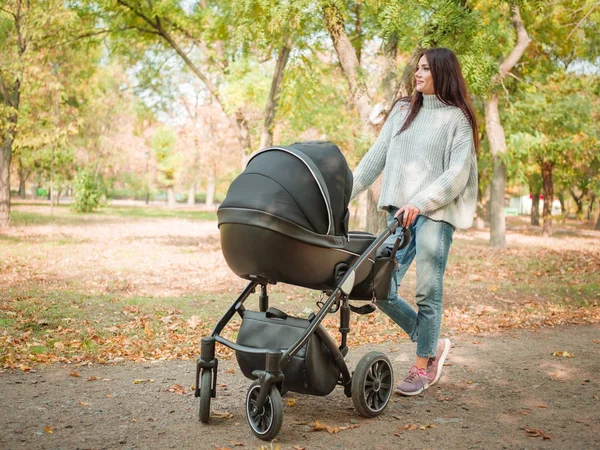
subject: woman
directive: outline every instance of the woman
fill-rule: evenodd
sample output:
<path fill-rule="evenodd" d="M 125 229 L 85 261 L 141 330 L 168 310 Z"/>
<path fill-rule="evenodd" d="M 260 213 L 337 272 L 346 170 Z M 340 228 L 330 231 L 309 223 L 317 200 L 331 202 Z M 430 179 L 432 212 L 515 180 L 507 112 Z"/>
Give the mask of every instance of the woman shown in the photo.
<path fill-rule="evenodd" d="M 419 60 L 415 75 L 416 87 L 412 96 L 397 100 L 376 142 L 355 169 L 353 198 L 369 187 L 383 170 L 382 187 L 378 207 L 389 212 L 388 223 L 403 213 L 402 225 L 411 229 L 410 243 L 396 254 L 398 265 L 393 274 L 388 299 L 376 304 L 417 343 L 416 358 L 405 379 L 395 387 L 395 391 L 404 395 L 417 395 L 438 381 L 451 344 L 449 339 L 439 340 L 442 312 L 443 279 L 454 228 L 469 228 L 472 224 L 477 195 L 477 163 L 478 133 L 476 120 L 457 58 L 453 52 L 445 48 L 435 48 L 424 51 Z M 409 266 L 415 258 L 417 263 L 416 311 L 404 300 L 398 296 L 398 288 Z"/>

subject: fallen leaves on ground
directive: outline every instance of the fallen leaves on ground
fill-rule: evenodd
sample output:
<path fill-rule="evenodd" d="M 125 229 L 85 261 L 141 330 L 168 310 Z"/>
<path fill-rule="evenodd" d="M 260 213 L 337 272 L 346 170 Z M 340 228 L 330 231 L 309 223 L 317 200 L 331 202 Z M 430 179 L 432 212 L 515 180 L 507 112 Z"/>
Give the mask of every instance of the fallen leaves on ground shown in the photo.
<path fill-rule="evenodd" d="M 152 379 L 134 379 L 133 382 L 133 384 L 138 384 L 151 383 L 155 381 Z"/>
<path fill-rule="evenodd" d="M 219 411 L 215 410 L 210 413 L 210 417 L 216 418 L 220 418 L 229 419 L 233 418 L 233 414 L 229 412 L 223 411 Z"/>
<path fill-rule="evenodd" d="M 195 330 L 201 322 L 198 316 L 193 315 L 191 318 L 186 321 L 186 324 L 190 329 Z"/>
<path fill-rule="evenodd" d="M 71 372 L 69 375 L 72 377 L 81 377 L 81 375 L 79 373 L 75 372 Z"/>
<path fill-rule="evenodd" d="M 543 430 L 539 429 L 530 429 L 525 427 L 521 428 L 527 433 L 527 436 L 532 437 L 541 437 L 545 440 L 547 440 L 551 439 L 551 436 L 547 435 Z"/>
<path fill-rule="evenodd" d="M 44 426 L 44 432 L 46 432 L 48 434 L 53 434 L 54 432 L 54 428 L 46 426 L 45 428 Z"/>
<path fill-rule="evenodd" d="M 354 424 L 346 426 L 332 426 L 324 424 L 316 420 L 312 425 L 313 426 L 312 431 L 321 431 L 325 430 L 331 434 L 336 434 L 342 431 L 357 428 L 361 425 L 357 424 Z"/>
<path fill-rule="evenodd" d="M 179 384 L 175 384 L 173 385 L 168 387 L 167 390 L 168 392 L 172 392 L 180 395 L 184 395 L 186 392 L 186 391 L 185 387 Z"/>
<path fill-rule="evenodd" d="M 433 424 L 427 424 L 419 426 L 418 424 L 407 424 L 403 426 L 398 427 L 398 428 L 400 432 L 404 431 L 425 430 L 431 428 L 437 428 L 437 426 Z"/>
<path fill-rule="evenodd" d="M 17 245 L 6 240 L 7 257 L 3 261 L 0 283 L 12 292 L 0 304 L 0 321 L 7 323 L 0 336 L 0 363 L 1 367 L 31 371 L 34 364 L 60 364 L 138 362 L 194 358 L 198 356 L 200 339 L 210 334 L 219 317 L 246 284 L 228 268 L 220 250 L 218 232 L 199 237 L 196 223 L 177 222 L 182 237 L 178 245 L 167 244 L 177 238 L 170 236 L 171 220 L 137 219 L 127 222 L 61 226 L 40 232 L 39 228 L 27 226 L 13 227 L 10 232 L 19 237 Z M 578 286 L 598 283 L 600 271 L 600 241 L 585 230 L 568 229 L 570 234 L 549 245 L 526 230 L 511 232 L 511 237 L 521 244 L 496 253 L 468 232 L 459 235 L 453 249 L 454 257 L 447 270 L 449 300 L 443 318 L 446 328 L 456 333 L 475 335 L 482 333 L 568 324 L 600 323 L 600 302 L 597 293 L 589 293 Z M 404 333 L 382 313 L 366 316 L 352 315 L 348 346 L 406 340 Z M 192 314 L 160 305 L 162 297 L 200 297 L 207 293 L 216 293 L 215 300 L 191 300 L 203 313 Z M 278 286 L 276 290 L 296 308 L 314 306 L 310 296 Z M 40 258 L 29 251 L 42 243 L 53 243 L 57 238 L 76 241 L 76 246 L 50 246 Z M 324 324 L 334 337 L 338 335 L 339 319 L 335 314 L 327 317 Z M 232 320 L 222 336 L 234 341 L 240 320 Z M 232 358 L 235 351 L 218 344 L 215 355 L 220 359 Z M 119 258 L 118 272 L 114 265 L 115 253 L 123 249 L 130 256 Z M 141 305 L 128 305 L 129 300 L 139 297 L 153 299 Z M 100 315 L 97 300 L 106 295 L 107 308 Z M 414 283 L 414 275 L 408 273 L 407 284 Z M 217 227 L 207 224 L 203 232 Z M 61 253 L 68 247 L 68 257 Z M 563 292 L 553 286 L 565 287 Z"/>
<path fill-rule="evenodd" d="M 556 351 L 552 353 L 552 356 L 561 357 L 574 357 L 574 354 L 570 353 L 566 351 Z"/>
<path fill-rule="evenodd" d="M 294 406 L 297 401 L 297 399 L 295 398 L 289 398 L 287 399 L 286 400 L 286 405 L 292 407 L 290 406 Z"/>
<path fill-rule="evenodd" d="M 81 401 L 78 403 L 82 406 L 86 406 L 86 407 L 90 405 L 89 403 L 84 401 Z"/>

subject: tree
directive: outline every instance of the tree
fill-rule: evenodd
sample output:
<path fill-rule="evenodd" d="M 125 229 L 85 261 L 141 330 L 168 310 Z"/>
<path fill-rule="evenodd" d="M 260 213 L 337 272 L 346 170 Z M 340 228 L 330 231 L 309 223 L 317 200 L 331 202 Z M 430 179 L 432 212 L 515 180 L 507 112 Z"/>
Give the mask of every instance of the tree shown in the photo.
<path fill-rule="evenodd" d="M 509 108 L 506 120 L 511 130 L 516 133 L 514 139 L 523 154 L 528 156 L 538 166 L 538 174 L 541 173 L 542 189 L 544 197 L 543 220 L 543 235 L 552 236 L 552 204 L 555 194 L 554 172 L 558 168 L 576 167 L 584 161 L 589 164 L 593 164 L 593 154 L 598 147 L 598 139 L 588 133 L 592 125 L 591 119 L 592 101 L 585 91 L 585 87 L 579 78 L 565 73 L 556 73 L 547 83 L 521 95 Z"/>
<path fill-rule="evenodd" d="M 282 88 L 284 73 L 293 48 L 303 46 L 303 40 L 314 35 L 315 28 L 314 21 L 309 12 L 311 2 L 306 0 L 291 2 L 282 2 L 275 0 L 243 0 L 239 6 L 233 9 L 233 24 L 235 28 L 234 38 L 244 48 L 249 50 L 249 54 L 256 55 L 259 59 L 267 61 L 275 58 L 275 65 L 271 79 L 271 84 L 264 108 L 264 120 L 260 136 L 260 149 L 272 145 L 277 106 Z"/>
<path fill-rule="evenodd" d="M 0 16 L 2 48 L 0 75 L 0 126 L 0 230 L 9 226 L 10 218 L 10 168 L 12 156 L 12 148 L 16 133 L 21 94 L 21 85 L 23 78 L 24 65 L 29 43 L 29 38 L 25 32 L 28 22 L 29 3 L 17 0 L 2 6 Z"/>
<path fill-rule="evenodd" d="M 167 189 L 167 201 L 169 207 L 175 207 L 176 203 L 174 190 L 177 173 L 180 168 L 181 161 L 181 156 L 175 152 L 175 147 L 177 138 L 175 133 L 172 129 L 163 127 L 156 130 L 152 139 L 152 147 L 157 163 L 158 177 L 158 182 Z"/>
<path fill-rule="evenodd" d="M 73 130 L 72 121 L 58 132 L 52 134 L 47 112 L 55 111 L 54 105 L 58 102 L 58 109 L 71 110 L 76 106 L 69 103 L 72 98 L 64 95 L 64 82 L 68 77 L 63 70 L 74 55 L 81 54 L 82 46 L 87 44 L 78 38 L 90 22 L 90 17 L 85 14 L 66 8 L 64 2 L 52 0 L 43 3 L 18 0 L 6 0 L 0 7 L 0 40 L 2 47 L 0 54 L 0 228 L 8 226 L 10 217 L 10 166 L 15 147 L 26 149 L 40 148 L 47 144 L 55 143 Z M 52 100 L 43 108 L 39 108 L 42 100 Z M 25 121 L 24 117 L 34 118 L 37 122 Z M 38 147 L 28 145 L 34 139 Z M 36 127 L 37 137 L 32 133 L 28 133 Z M 40 135 L 45 136 L 48 140 L 45 144 Z M 53 129 L 58 125 L 53 121 Z"/>
<path fill-rule="evenodd" d="M 485 114 L 486 131 L 493 160 L 493 174 L 491 186 L 490 210 L 490 246 L 497 248 L 506 248 L 505 230 L 504 201 L 506 189 L 506 164 L 504 160 L 507 150 L 505 133 L 500 118 L 498 106 L 499 98 L 497 92 L 493 92 L 486 101 Z M 501 83 L 521 58 L 530 42 L 530 39 L 525 28 L 518 4 L 510 7 L 512 23 L 516 33 L 516 43 L 509 54 L 502 62 L 499 67 L 499 73 L 495 82 Z"/>
<path fill-rule="evenodd" d="M 505 159 L 506 164 L 524 164 L 534 200 L 540 195 L 540 187 L 544 185 L 544 224 L 543 233 L 548 236 L 552 233 L 551 206 L 555 191 L 564 209 L 563 190 L 570 191 L 579 184 L 582 198 L 586 193 L 590 182 L 585 180 L 594 178 L 585 172 L 592 159 L 587 156 L 587 148 L 594 148 L 594 133 L 589 114 L 593 98 L 597 95 L 591 87 L 597 84 L 597 77 L 584 75 L 580 68 L 594 61 L 599 52 L 593 45 L 597 37 L 591 31 L 598 22 L 597 6 L 586 0 L 564 1 L 554 3 L 540 15 L 533 10 L 527 11 L 528 29 L 533 37 L 533 42 L 528 48 L 528 63 L 514 68 L 513 79 L 506 84 L 507 94 L 510 90 L 516 108 L 510 106 L 502 120 L 508 125 L 513 145 Z M 513 155 L 517 156 L 516 161 L 510 161 Z"/>

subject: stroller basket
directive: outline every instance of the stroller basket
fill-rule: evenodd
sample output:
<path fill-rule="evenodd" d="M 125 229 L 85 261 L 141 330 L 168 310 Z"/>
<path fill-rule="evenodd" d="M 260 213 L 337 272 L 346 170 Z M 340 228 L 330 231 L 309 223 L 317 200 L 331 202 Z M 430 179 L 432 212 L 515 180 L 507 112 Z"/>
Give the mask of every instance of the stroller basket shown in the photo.
<path fill-rule="evenodd" d="M 312 334 L 306 344 L 297 352 L 283 369 L 284 379 L 282 390 L 321 396 L 329 394 L 335 387 L 340 377 L 340 370 L 337 366 L 329 350 L 320 336 L 326 332 L 320 324 L 316 333 Z M 278 350 L 284 351 L 290 348 L 301 336 L 310 324 L 310 320 L 288 316 L 284 313 L 274 308 L 270 308 L 265 312 L 244 311 L 242 324 L 237 337 L 237 343 L 249 347 Z M 265 366 L 265 354 L 253 354 L 237 351 L 236 355 L 239 366 L 245 376 L 251 379 L 257 379 L 252 373 L 256 370 L 262 370 Z"/>

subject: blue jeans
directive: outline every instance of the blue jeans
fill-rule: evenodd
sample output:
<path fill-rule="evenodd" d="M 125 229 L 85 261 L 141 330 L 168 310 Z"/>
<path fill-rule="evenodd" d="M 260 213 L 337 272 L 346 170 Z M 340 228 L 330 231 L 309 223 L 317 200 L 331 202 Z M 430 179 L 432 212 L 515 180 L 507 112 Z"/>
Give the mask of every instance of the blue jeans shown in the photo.
<path fill-rule="evenodd" d="M 411 340 L 417 343 L 417 357 L 433 357 L 436 353 L 442 318 L 443 279 L 454 230 L 453 226 L 445 222 L 432 220 L 425 216 L 419 215 L 410 226 L 411 237 L 408 245 L 396 254 L 398 264 L 393 271 L 389 294 L 387 300 L 377 302 L 377 306 L 407 333 Z M 398 295 L 398 289 L 405 274 L 414 259 L 416 259 L 417 269 L 416 297 L 417 311 Z M 398 208 L 392 208 L 389 213 L 388 225 L 393 219 Z M 386 244 L 395 240 L 396 236 L 392 234 Z"/>

